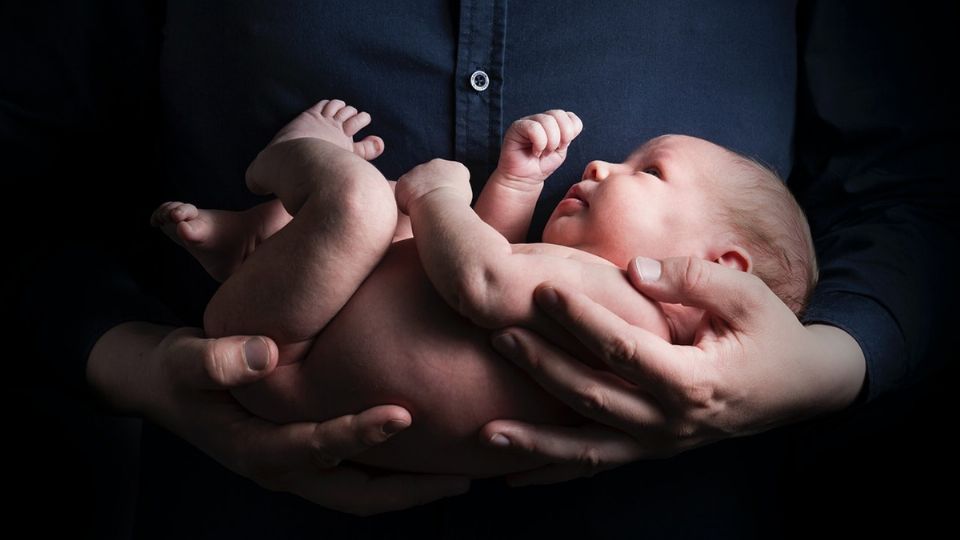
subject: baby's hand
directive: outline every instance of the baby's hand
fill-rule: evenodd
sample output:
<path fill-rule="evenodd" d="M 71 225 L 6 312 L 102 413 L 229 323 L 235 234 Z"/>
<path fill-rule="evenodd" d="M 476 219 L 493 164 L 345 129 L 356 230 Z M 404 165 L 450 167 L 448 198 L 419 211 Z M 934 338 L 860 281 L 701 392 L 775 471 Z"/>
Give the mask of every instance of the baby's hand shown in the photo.
<path fill-rule="evenodd" d="M 399 210 L 404 213 L 409 214 L 409 208 L 422 198 L 432 193 L 437 194 L 441 193 L 452 196 L 469 206 L 472 198 L 472 192 L 469 181 L 470 174 L 468 169 L 460 162 L 438 159 L 434 159 L 428 162 L 416 166 L 398 179 L 395 194 Z"/>
<path fill-rule="evenodd" d="M 583 123 L 574 113 L 561 110 L 551 110 L 546 112 L 522 118 L 512 123 L 505 135 L 497 170 L 508 179 L 535 184 L 542 182 L 565 161 L 568 146 L 582 131 Z"/>

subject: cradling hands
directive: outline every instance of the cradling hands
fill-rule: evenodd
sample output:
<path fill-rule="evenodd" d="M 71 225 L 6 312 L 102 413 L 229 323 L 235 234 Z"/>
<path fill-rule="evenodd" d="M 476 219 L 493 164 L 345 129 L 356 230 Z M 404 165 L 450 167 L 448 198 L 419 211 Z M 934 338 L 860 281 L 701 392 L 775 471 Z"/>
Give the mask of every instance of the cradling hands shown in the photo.
<path fill-rule="evenodd" d="M 271 490 L 293 493 L 324 507 L 360 515 L 366 515 L 406 508 L 464 492 L 470 487 L 465 477 L 412 474 L 375 474 L 343 462 L 412 425 L 410 414 L 400 406 L 384 405 L 320 423 L 302 422 L 278 425 L 252 415 L 235 401 L 228 390 L 264 378 L 277 366 L 277 346 L 265 337 L 234 336 L 217 339 L 204 338 L 200 329 L 164 327 L 137 322 L 118 325 L 101 338 L 91 354 L 87 377 L 93 385 L 115 408 L 137 412 L 186 440 L 231 470 Z"/>
<path fill-rule="evenodd" d="M 640 459 L 663 458 L 722 439 L 752 434 L 850 405 L 862 387 L 865 369 L 863 355 L 856 341 L 840 329 L 824 325 L 803 326 L 791 310 L 756 276 L 693 258 L 673 258 L 662 261 L 638 258 L 630 266 L 628 277 L 640 292 L 659 302 L 696 307 L 705 310 L 691 345 L 675 345 L 628 323 L 582 294 L 542 284 L 534 295 L 539 307 L 573 334 L 603 363 L 604 369 L 593 369 L 531 331 L 512 327 L 494 336 L 493 345 L 501 354 L 515 362 L 550 393 L 590 420 L 580 427 L 534 425 L 508 420 L 493 420 L 481 430 L 482 440 L 504 451 L 538 455 L 552 461 L 546 467 L 514 475 L 507 479 L 514 485 L 557 482 L 589 475 Z"/>

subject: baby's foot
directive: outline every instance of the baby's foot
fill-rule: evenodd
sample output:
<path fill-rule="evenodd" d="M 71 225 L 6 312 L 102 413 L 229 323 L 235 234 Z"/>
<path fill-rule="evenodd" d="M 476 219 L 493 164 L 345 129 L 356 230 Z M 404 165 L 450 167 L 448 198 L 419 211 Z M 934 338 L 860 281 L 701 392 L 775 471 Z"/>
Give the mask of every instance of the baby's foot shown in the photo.
<path fill-rule="evenodd" d="M 260 243 L 284 226 L 291 218 L 284 210 L 279 201 L 274 200 L 241 212 L 197 209 L 194 205 L 180 202 L 168 202 L 159 206 L 151 217 L 151 224 L 162 229 L 165 234 L 183 247 L 198 260 L 211 277 L 220 282 L 225 281 L 256 248 Z"/>
<path fill-rule="evenodd" d="M 369 113 L 361 112 L 339 99 L 321 101 L 299 115 L 280 130 L 268 146 L 292 139 L 304 137 L 312 137 L 324 140 L 356 154 L 366 160 L 371 160 L 379 156 L 384 151 L 384 142 L 379 136 L 371 135 L 357 142 L 353 142 L 353 136 L 372 121 Z"/>

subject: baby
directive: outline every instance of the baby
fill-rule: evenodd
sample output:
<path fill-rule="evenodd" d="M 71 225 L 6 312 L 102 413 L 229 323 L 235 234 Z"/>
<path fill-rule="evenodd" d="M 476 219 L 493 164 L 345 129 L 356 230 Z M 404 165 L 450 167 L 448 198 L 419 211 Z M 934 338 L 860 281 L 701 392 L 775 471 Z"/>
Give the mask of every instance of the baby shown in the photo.
<path fill-rule="evenodd" d="M 151 220 L 195 256 L 213 277 L 224 282 L 205 310 L 205 330 L 210 335 L 269 335 L 280 347 L 281 365 L 266 379 L 233 392 L 235 397 L 254 414 L 279 422 L 327 419 L 389 402 L 409 409 L 414 426 L 356 459 L 361 463 L 401 470 L 491 476 L 540 465 L 495 452 L 478 441 L 478 429 L 496 417 L 568 425 L 583 422 L 490 348 L 488 329 L 517 325 L 532 328 L 590 361 L 588 351 L 537 311 L 532 300 L 535 287 L 547 280 L 581 291 L 630 322 L 674 343 L 689 343 L 703 312 L 689 307 L 656 303 L 636 293 L 622 270 L 633 256 L 696 256 L 759 275 L 797 313 L 817 279 L 812 244 L 804 216 L 781 180 L 763 166 L 700 138 L 670 135 L 648 141 L 621 163 L 591 162 L 551 215 L 540 243 L 522 244 L 544 180 L 564 161 L 568 146 L 583 127 L 575 114 L 556 110 L 516 120 L 506 133 L 498 167 L 483 188 L 473 211 L 468 171 L 459 163 L 437 159 L 413 168 L 393 186 L 368 161 L 383 152 L 384 142 L 374 135 L 354 143 L 353 137 L 371 118 L 338 100 L 324 100 L 286 125 L 247 169 L 247 186 L 257 194 L 275 193 L 278 199 L 242 212 L 203 210 L 177 202 L 160 205 Z"/>

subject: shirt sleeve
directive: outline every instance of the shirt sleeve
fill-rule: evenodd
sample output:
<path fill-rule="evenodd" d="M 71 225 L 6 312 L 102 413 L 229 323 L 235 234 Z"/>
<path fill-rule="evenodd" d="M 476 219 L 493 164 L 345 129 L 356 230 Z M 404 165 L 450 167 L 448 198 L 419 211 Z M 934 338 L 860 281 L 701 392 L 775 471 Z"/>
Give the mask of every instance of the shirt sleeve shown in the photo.
<path fill-rule="evenodd" d="M 884 2 L 814 2 L 803 6 L 800 27 L 801 51 L 795 167 L 789 183 L 807 212 L 816 245 L 821 277 L 803 322 L 824 323 L 840 327 L 857 340 L 866 358 L 867 381 L 855 405 L 866 403 L 943 367 L 941 359 L 931 354 L 931 344 L 942 337 L 949 306 L 958 298 L 953 279 L 944 279 L 944 268 L 956 268 L 957 218 L 958 186 L 947 165 L 947 155 L 957 156 L 957 105 L 946 97 L 958 95 L 938 61 L 946 47 L 944 22 L 951 18 L 934 10 L 896 10 Z"/>
<path fill-rule="evenodd" d="M 38 258 L 35 271 L 22 290 L 19 303 L 26 328 L 21 337 L 32 344 L 40 363 L 34 367 L 46 376 L 52 376 L 59 385 L 71 394 L 86 399 L 93 398 L 86 381 L 87 359 L 97 340 L 112 327 L 127 321 L 142 321 L 179 326 L 183 324 L 170 309 L 146 291 L 124 259 L 117 254 L 103 251 L 103 246 L 92 244 L 64 246 L 47 256 Z"/>
<path fill-rule="evenodd" d="M 15 326 L 17 340 L 25 348 L 23 374 L 33 380 L 60 382 L 67 390 L 89 398 L 85 373 L 90 350 L 105 330 L 130 319 L 175 324 L 178 318 L 148 291 L 149 286 L 137 271 L 138 259 L 148 247 L 143 235 L 153 233 L 148 226 L 149 209 L 158 196 L 155 151 L 154 93 L 160 34 L 160 6 L 138 1 L 108 6 L 88 6 L 83 3 L 60 3 L 55 14 L 42 5 L 22 4 L 5 11 L 0 30 L 0 49 L 17 53 L 0 55 L 0 149 L 9 198 L 24 210 L 3 229 L 9 233 L 6 248 L 16 254 L 7 269 L 12 272 L 5 307 Z"/>

